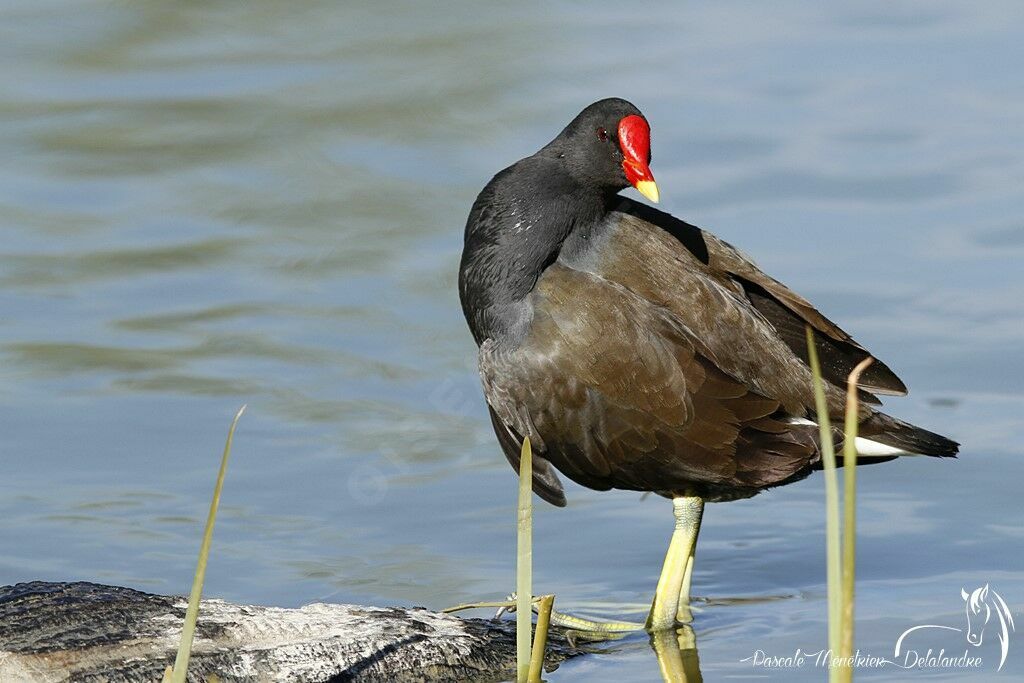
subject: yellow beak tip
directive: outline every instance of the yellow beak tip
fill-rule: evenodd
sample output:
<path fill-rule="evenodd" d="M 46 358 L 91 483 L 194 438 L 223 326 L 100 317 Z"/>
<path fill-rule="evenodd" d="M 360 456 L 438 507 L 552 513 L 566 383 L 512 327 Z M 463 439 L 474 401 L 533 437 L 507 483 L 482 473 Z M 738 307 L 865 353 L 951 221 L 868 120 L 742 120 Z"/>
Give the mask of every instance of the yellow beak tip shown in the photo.
<path fill-rule="evenodd" d="M 645 180 L 636 183 L 635 187 L 641 194 L 654 203 L 658 203 L 660 197 L 657 185 L 654 181 L 649 181 Z"/>

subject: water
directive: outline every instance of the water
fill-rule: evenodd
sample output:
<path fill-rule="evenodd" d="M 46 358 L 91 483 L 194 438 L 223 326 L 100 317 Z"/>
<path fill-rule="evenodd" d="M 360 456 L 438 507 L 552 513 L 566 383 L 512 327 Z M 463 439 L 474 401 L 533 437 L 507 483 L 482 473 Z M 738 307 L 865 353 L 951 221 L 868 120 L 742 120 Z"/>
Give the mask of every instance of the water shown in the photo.
<path fill-rule="evenodd" d="M 462 228 L 471 199 L 492 173 L 543 144 L 586 103 L 613 94 L 635 101 L 653 122 L 655 171 L 667 210 L 714 230 L 824 309 L 897 370 L 914 392 L 888 405 L 895 413 L 964 442 L 959 461 L 911 460 L 860 470 L 858 643 L 865 652 L 889 656 L 900 632 L 918 623 L 964 626 L 961 592 L 988 583 L 1017 611 L 1024 598 L 1021 517 L 1024 303 L 1024 140 L 1023 11 L 1018 3 L 865 3 L 839 9 L 812 2 L 686 6 L 562 2 L 516 8 L 405 3 L 197 4 L 11 1 L 0 12 L 0 230 L 0 428 L 3 434 L 0 502 L 0 581 L 89 579 L 166 592 L 186 592 L 229 416 L 245 401 L 206 586 L 207 595 L 255 603 L 297 605 L 316 600 L 443 605 L 502 596 L 513 586 L 515 480 L 491 436 L 454 287 Z M 699 661 L 706 677 L 821 680 L 820 668 L 764 671 L 740 661 L 758 650 L 782 656 L 821 649 L 825 636 L 822 480 L 816 476 L 751 500 L 709 507 L 699 549 L 694 593 L 711 598 L 695 622 Z M 651 596 L 671 525 L 667 502 L 623 492 L 599 493 L 568 486 L 569 508 L 537 510 L 535 581 L 565 609 L 629 617 Z M 659 681 L 658 662 L 644 638 L 633 638 L 606 655 L 566 663 L 552 681 Z M 990 630 L 980 670 L 860 671 L 869 680 L 994 680 L 998 646 Z M 963 635 L 934 630 L 915 644 L 964 650 Z M 1024 673 L 1024 654 L 1012 638 L 1001 680 Z"/>

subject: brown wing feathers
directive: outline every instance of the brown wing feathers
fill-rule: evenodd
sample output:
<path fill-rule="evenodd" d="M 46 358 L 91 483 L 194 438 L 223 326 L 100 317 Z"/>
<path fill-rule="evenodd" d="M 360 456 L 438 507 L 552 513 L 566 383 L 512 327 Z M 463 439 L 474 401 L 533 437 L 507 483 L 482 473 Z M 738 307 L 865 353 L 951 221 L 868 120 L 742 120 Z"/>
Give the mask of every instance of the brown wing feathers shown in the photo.
<path fill-rule="evenodd" d="M 601 132 L 643 117 L 633 104 L 611 97 L 588 106 L 548 145 L 497 174 L 476 198 L 467 221 L 459 278 L 460 302 L 480 352 L 480 371 L 498 439 L 510 463 L 518 467 L 520 440 L 529 435 L 535 450 L 533 488 L 556 506 L 566 502 L 555 468 L 585 486 L 699 495 L 712 499 L 743 497 L 805 475 L 819 461 L 813 387 L 805 343 L 808 325 L 822 363 L 827 411 L 836 419 L 844 413 L 847 375 L 869 352 L 802 297 L 766 274 L 731 245 L 684 221 L 611 193 L 635 183 L 619 147 Z M 957 443 L 876 412 L 877 394 L 905 394 L 906 386 L 878 360 L 861 375 L 861 435 L 876 443 L 866 450 L 883 458 L 903 452 L 955 455 Z M 646 168 L 645 154 L 629 160 Z"/>
<path fill-rule="evenodd" d="M 815 332 L 816 344 L 825 379 L 841 387 L 845 387 L 846 378 L 855 365 L 870 354 L 847 333 L 817 310 L 805 299 L 762 271 L 732 246 L 713 235 L 663 212 L 624 198 L 614 209 L 652 224 L 652 230 L 669 233 L 691 254 L 710 269 L 732 280 L 743 292 L 757 311 L 771 323 L 787 346 L 803 361 L 807 363 L 805 324 L 811 325 Z M 893 395 L 904 395 L 908 392 L 902 381 L 883 363 L 877 360 L 861 376 L 861 387 L 868 392 Z M 877 403 L 866 393 L 862 398 Z"/>
<path fill-rule="evenodd" d="M 599 490 L 612 487 L 669 492 L 698 491 L 713 498 L 717 491 L 764 487 L 807 469 L 817 455 L 813 441 L 791 435 L 805 430 L 771 418 L 780 408 L 779 402 L 756 394 L 696 352 L 685 332 L 665 311 L 600 278 L 556 265 L 548 269 L 538 286 L 530 335 L 514 353 L 504 356 L 481 353 L 481 366 L 489 401 L 503 422 L 545 434 L 545 458 L 576 482 Z M 511 411 L 512 404 L 526 409 L 533 424 L 521 424 L 522 416 Z M 551 494 L 546 482 L 534 482 L 544 493 Z"/>
<path fill-rule="evenodd" d="M 550 463 L 535 451 L 532 462 L 532 471 L 533 475 L 532 490 L 544 500 L 553 505 L 560 507 L 565 507 L 567 503 L 562 484 Z M 492 425 L 502 450 L 510 464 L 516 472 L 520 472 L 522 437 L 514 432 L 499 419 L 493 409 L 489 407 L 489 413 Z"/>
<path fill-rule="evenodd" d="M 596 261 L 555 263 L 544 271 L 530 296 L 533 318 L 526 337 L 515 348 L 499 351 L 488 341 L 481 346 L 481 374 L 503 450 L 513 466 L 517 466 L 520 435 L 529 434 L 536 450 L 534 490 L 548 501 L 564 505 L 564 495 L 552 466 L 582 485 L 601 490 L 613 488 L 657 491 L 666 494 L 691 493 L 715 500 L 740 497 L 805 476 L 819 461 L 816 426 L 791 422 L 791 416 L 813 416 L 810 374 L 806 365 L 805 324 L 812 324 L 823 366 L 830 412 L 842 414 L 846 373 L 868 353 L 806 301 L 759 270 L 725 242 L 667 215 L 624 200 Z M 860 406 L 865 434 L 896 447 L 933 446 L 938 454 L 956 451 L 953 443 Z M 878 362 L 863 376 L 861 396 L 866 403 L 878 403 L 870 392 L 904 393 L 905 387 L 888 368 Z"/>

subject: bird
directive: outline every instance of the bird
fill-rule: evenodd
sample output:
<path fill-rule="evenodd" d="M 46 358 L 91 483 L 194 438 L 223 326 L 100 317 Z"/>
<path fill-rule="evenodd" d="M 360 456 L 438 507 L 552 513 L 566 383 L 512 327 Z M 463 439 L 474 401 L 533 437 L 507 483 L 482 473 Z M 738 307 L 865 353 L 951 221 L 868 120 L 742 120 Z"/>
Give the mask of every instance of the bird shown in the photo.
<path fill-rule="evenodd" d="M 637 107 L 622 98 L 607 98 L 587 106 L 547 145 L 494 175 L 473 202 L 466 224 L 458 281 L 461 306 L 478 349 L 478 368 L 492 426 L 504 455 L 518 473 L 523 439 L 531 440 L 534 494 L 557 507 L 567 505 L 560 474 L 589 489 L 652 492 L 672 501 L 675 526 L 645 626 L 654 633 L 693 621 L 689 606 L 694 555 L 705 503 L 738 500 L 805 478 L 822 464 L 807 329 L 820 359 L 826 410 L 831 421 L 842 422 L 848 373 L 872 354 L 807 300 L 767 274 L 739 250 L 705 230 L 619 193 L 630 187 L 655 204 L 660 194 L 652 173 L 650 123 Z M 887 461 L 905 455 L 956 457 L 959 443 L 881 412 L 879 395 L 904 396 L 908 389 L 886 364 L 876 359 L 859 377 L 857 464 Z"/>

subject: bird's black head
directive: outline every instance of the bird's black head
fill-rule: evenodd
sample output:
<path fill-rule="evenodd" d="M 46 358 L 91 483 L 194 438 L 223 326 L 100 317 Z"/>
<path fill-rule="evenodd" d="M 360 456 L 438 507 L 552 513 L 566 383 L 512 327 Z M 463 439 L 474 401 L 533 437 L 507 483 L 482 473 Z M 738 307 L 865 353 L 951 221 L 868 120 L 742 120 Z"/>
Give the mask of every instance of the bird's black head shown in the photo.
<path fill-rule="evenodd" d="M 571 175 L 582 183 L 613 193 L 631 185 L 652 201 L 658 202 L 658 190 L 650 170 L 650 127 L 640 111 L 628 101 L 617 98 L 609 98 L 595 102 L 584 109 L 543 151 L 563 159 Z"/>

